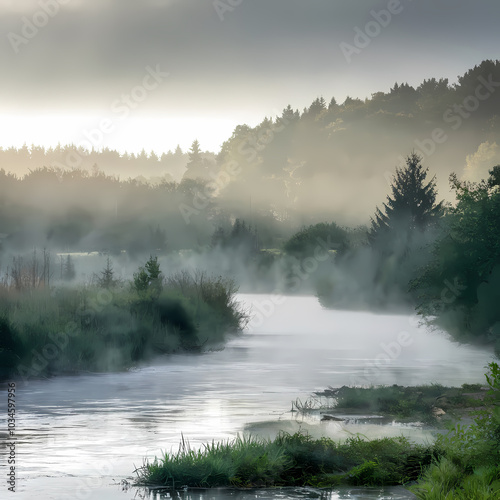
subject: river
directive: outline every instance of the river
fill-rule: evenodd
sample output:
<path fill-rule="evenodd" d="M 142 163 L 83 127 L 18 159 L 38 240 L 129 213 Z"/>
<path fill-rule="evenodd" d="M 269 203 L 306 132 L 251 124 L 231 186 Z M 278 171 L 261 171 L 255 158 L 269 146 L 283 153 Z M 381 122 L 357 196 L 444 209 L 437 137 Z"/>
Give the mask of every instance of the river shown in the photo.
<path fill-rule="evenodd" d="M 292 399 L 300 398 L 303 402 L 312 392 L 329 386 L 383 384 L 413 385 L 436 382 L 454 386 L 467 382 L 484 382 L 484 366 L 491 360 L 491 353 L 483 349 L 455 344 L 443 332 L 429 332 L 409 316 L 326 310 L 322 308 L 314 297 L 282 297 L 242 294 L 238 299 L 255 313 L 247 331 L 229 342 L 224 350 L 197 355 L 174 355 L 122 373 L 92 374 L 31 381 L 17 384 L 16 459 L 16 499 L 93 499 L 168 498 L 130 486 L 135 467 L 142 465 L 143 458 L 152 458 L 163 451 L 176 450 L 182 433 L 195 448 L 208 441 L 231 438 L 241 431 L 269 435 L 281 428 L 288 430 L 299 429 L 340 438 L 358 430 L 369 436 L 405 434 L 419 442 L 430 438 L 430 432 L 418 426 L 378 425 L 374 423 L 322 423 L 290 412 Z M 223 490 L 201 493 L 190 491 L 179 494 L 182 499 L 319 498 L 331 500 L 343 498 L 412 498 L 400 489 L 346 489 L 326 493 L 308 489 L 244 492 Z M 6 412 L 0 418 L 2 457 L 1 498 L 7 490 L 6 449 Z"/>

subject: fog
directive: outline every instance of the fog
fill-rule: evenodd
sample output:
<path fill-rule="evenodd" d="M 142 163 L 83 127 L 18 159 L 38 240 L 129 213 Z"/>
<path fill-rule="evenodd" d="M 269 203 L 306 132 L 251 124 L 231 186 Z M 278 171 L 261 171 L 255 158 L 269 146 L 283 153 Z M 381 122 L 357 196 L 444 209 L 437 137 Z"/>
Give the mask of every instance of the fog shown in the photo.
<path fill-rule="evenodd" d="M 375 0 L 369 3 L 334 0 L 144 0 L 0 0 L 2 78 L 0 84 L 0 383 L 8 382 L 8 409 L 0 423 L 22 441 L 23 452 L 16 456 L 16 440 L 1 444 L 17 462 L 9 471 L 9 488 L 44 498 L 88 478 L 90 463 L 104 456 L 119 466 L 110 472 L 98 467 L 90 473 L 101 481 L 116 481 L 113 497 L 132 491 L 143 498 L 157 494 L 133 489 L 132 460 L 159 454 L 156 447 L 172 448 L 181 434 L 184 451 L 177 456 L 180 479 L 163 464 L 139 469 L 153 483 L 196 486 L 307 486 L 303 496 L 315 495 L 312 486 L 401 484 L 429 479 L 431 491 L 450 466 L 456 468 L 456 486 L 491 488 L 499 469 L 488 455 L 497 456 L 500 423 L 494 413 L 469 430 L 418 449 L 406 441 L 386 439 L 372 461 L 377 436 L 398 436 L 405 424 L 408 437 L 430 440 L 461 411 L 468 420 L 471 405 L 489 411 L 482 384 L 485 369 L 492 399 L 498 392 L 500 376 L 492 356 L 500 357 L 500 73 L 498 1 Z M 339 456 L 334 442 L 313 443 L 305 434 L 281 437 L 275 455 L 244 440 L 236 461 L 225 457 L 228 470 L 196 480 L 189 470 L 205 458 L 192 454 L 182 432 L 193 433 L 195 445 L 253 430 L 304 432 L 349 440 Z M 348 411 L 384 411 L 384 425 L 374 425 L 371 413 L 349 426 L 349 416 L 323 418 L 318 409 L 292 400 L 331 385 L 328 394 L 338 395 L 343 386 L 402 383 L 409 385 L 375 410 L 358 390 Z M 308 454 L 317 448 L 328 459 L 309 470 Z M 253 462 L 263 480 L 238 473 L 240 465 L 252 474 Z M 28 410 L 14 414 L 17 382 L 20 407 Z M 465 384 L 456 393 L 440 383 Z M 431 384 L 423 397 L 416 384 Z M 97 495 L 112 488 L 90 486 Z"/>
<path fill-rule="evenodd" d="M 291 268 L 308 255 L 280 255 L 286 241 L 301 228 L 323 222 L 334 222 L 356 236 L 357 227 L 368 227 L 376 209 L 389 196 L 396 171 L 404 167 L 407 156 L 414 152 L 434 182 L 439 201 L 453 202 L 448 176 L 453 172 L 466 181 L 486 179 L 489 169 L 500 160 L 495 113 L 499 96 L 495 91 L 500 75 L 498 62 L 485 61 L 458 77 L 459 84 L 452 85 L 445 79 L 428 78 L 415 87 L 397 83 L 387 92 L 375 89 L 370 100 L 346 99 L 343 103 L 319 97 L 300 112 L 289 105 L 277 116 L 265 118 L 255 127 L 239 124 L 218 151 L 203 151 L 195 138 L 187 152 L 178 147 L 160 156 L 144 150 L 139 154 L 121 154 L 110 149 L 88 149 L 74 145 L 46 148 L 34 145 L 1 150 L 2 244 L 1 264 L 5 274 L 16 256 L 44 249 L 51 253 L 55 278 L 57 254 L 88 253 L 112 256 L 124 279 L 130 279 L 135 269 L 151 255 L 159 255 L 168 270 L 203 269 L 236 277 L 245 291 L 289 289 Z M 364 294 L 379 288 L 375 282 L 380 274 L 369 250 L 358 249 L 355 257 L 337 256 L 338 263 L 360 259 L 345 276 L 337 271 L 335 282 L 343 282 L 351 291 L 348 301 L 365 303 Z M 232 232 L 236 219 L 246 224 L 250 239 L 226 241 L 226 246 L 217 245 L 216 231 Z M 77 258 L 77 276 L 84 280 L 103 269 L 99 259 Z M 314 292 L 318 288 L 309 275 L 296 290 Z M 414 244 L 414 249 L 430 245 L 433 239 L 423 235 L 421 244 Z M 409 281 L 418 264 L 413 261 L 403 279 Z M 335 242 L 327 244 L 326 251 L 336 251 Z M 352 279 L 363 268 L 363 277 Z M 360 242 L 350 242 L 351 250 Z"/>

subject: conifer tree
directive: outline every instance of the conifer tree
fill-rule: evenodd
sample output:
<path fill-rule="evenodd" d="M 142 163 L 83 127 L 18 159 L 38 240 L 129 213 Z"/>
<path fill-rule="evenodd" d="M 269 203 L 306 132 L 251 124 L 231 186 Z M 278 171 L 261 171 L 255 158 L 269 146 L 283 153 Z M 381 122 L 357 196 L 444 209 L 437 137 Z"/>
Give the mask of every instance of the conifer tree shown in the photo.
<path fill-rule="evenodd" d="M 383 204 L 383 210 L 377 207 L 375 215 L 371 220 L 371 227 L 369 233 L 369 240 L 372 246 L 376 246 L 382 242 L 389 241 L 399 233 L 405 232 L 410 235 L 416 231 L 422 231 L 436 224 L 444 212 L 443 202 L 436 203 L 437 195 L 435 177 L 426 183 L 425 181 L 428 170 L 423 168 L 421 164 L 421 157 L 413 153 L 406 158 L 406 168 L 397 168 L 391 188 L 391 194 L 387 198 L 387 202 Z"/>

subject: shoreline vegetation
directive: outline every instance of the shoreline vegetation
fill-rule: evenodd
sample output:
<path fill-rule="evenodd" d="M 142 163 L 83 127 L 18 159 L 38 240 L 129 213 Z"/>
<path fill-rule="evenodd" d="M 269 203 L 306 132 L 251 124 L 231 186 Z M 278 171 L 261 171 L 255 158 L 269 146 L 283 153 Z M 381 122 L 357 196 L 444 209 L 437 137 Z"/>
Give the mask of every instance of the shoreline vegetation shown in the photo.
<path fill-rule="evenodd" d="M 54 288 L 47 287 L 19 289 L 5 286 L 0 288 L 0 380 L 14 377 L 21 380 L 63 374 L 124 370 L 161 355 L 183 352 L 194 353 L 221 347 L 227 339 L 228 334 L 240 331 L 249 319 L 235 299 L 237 288 L 232 280 L 208 275 L 203 272 L 179 272 L 167 277 L 163 276 L 156 257 L 150 257 L 144 267 L 140 267 L 129 284 L 115 280 L 109 263 L 92 285 Z"/>
<path fill-rule="evenodd" d="M 391 386 L 355 387 L 343 386 L 339 388 L 329 388 L 315 393 L 307 400 L 303 402 L 298 400 L 292 403 L 296 410 L 305 414 L 319 412 L 323 420 L 340 420 L 342 415 L 351 414 L 380 415 L 401 423 L 418 422 L 438 428 L 444 428 L 454 423 L 459 419 L 470 419 L 476 411 L 484 409 L 488 404 L 488 387 L 483 384 L 464 384 L 460 387 L 448 387 L 437 384 L 414 386 L 400 386 L 395 384 Z"/>
<path fill-rule="evenodd" d="M 267 487 L 304 486 L 320 488 L 330 488 L 343 485 L 364 486 L 385 486 L 402 485 L 422 500 L 463 499 L 485 500 L 500 497 L 500 368 L 496 362 L 488 364 L 485 386 L 464 384 L 461 388 L 450 388 L 437 385 L 414 387 L 391 386 L 387 387 L 329 389 L 316 395 L 336 400 L 335 406 L 329 412 L 342 412 L 355 408 L 403 419 L 413 415 L 443 427 L 443 415 L 450 416 L 447 422 L 448 432 L 438 434 L 434 443 L 414 444 L 404 437 L 365 440 L 359 435 L 338 443 L 329 438 L 314 439 L 308 435 L 300 432 L 293 434 L 282 432 L 273 440 L 239 436 L 229 441 L 208 443 L 198 450 L 191 449 L 187 440 L 183 437 L 178 450 L 146 463 L 137 470 L 137 485 L 174 490 L 186 487 Z M 304 412 L 313 411 L 313 402 L 302 404 L 295 402 L 296 409 Z M 471 417 L 471 422 L 464 424 L 461 417 Z"/>

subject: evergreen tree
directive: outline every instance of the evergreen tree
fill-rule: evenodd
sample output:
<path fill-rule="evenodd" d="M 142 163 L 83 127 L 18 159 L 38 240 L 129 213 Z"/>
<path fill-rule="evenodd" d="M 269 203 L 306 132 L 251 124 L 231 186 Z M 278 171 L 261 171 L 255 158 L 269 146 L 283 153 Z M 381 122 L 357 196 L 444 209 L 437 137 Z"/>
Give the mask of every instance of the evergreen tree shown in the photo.
<path fill-rule="evenodd" d="M 294 110 L 291 106 L 290 104 L 285 108 L 283 109 L 282 116 L 282 120 L 286 123 L 292 122 L 297 120 L 300 118 L 300 114 L 298 110 Z"/>
<path fill-rule="evenodd" d="M 199 140 L 195 140 L 192 144 L 189 153 L 189 159 L 184 176 L 184 178 L 196 179 L 201 178 L 206 178 L 208 173 L 207 165 L 205 160 L 202 156 Z"/>
<path fill-rule="evenodd" d="M 133 287 L 141 297 L 149 296 L 157 298 L 162 290 L 162 274 L 157 256 L 150 256 L 144 267 L 142 265 L 139 269 L 133 276 Z"/>
<path fill-rule="evenodd" d="M 421 164 L 421 158 L 413 152 L 407 159 L 405 168 L 397 169 L 391 188 L 392 194 L 387 197 L 387 202 L 383 204 L 383 210 L 377 207 L 375 215 L 371 220 L 371 227 L 369 233 L 369 240 L 373 247 L 383 242 L 389 241 L 404 231 L 408 236 L 417 231 L 423 231 L 437 223 L 444 211 L 443 202 L 435 203 L 437 195 L 435 177 L 426 183 L 425 181 L 428 170 L 423 168 Z"/>
<path fill-rule="evenodd" d="M 335 110 L 338 108 L 338 104 L 335 98 L 336 97 L 332 97 L 328 106 L 328 110 L 330 111 Z"/>
<path fill-rule="evenodd" d="M 70 255 L 68 254 L 64 263 L 64 265 L 62 265 L 62 278 L 66 281 L 70 281 L 74 279 L 76 275 L 74 264 L 72 259 Z"/>
<path fill-rule="evenodd" d="M 110 261 L 109 255 L 106 262 L 106 266 L 101 272 L 99 277 L 97 278 L 98 284 L 101 288 L 110 289 L 117 285 L 118 281 L 114 276 L 114 271 Z"/>

